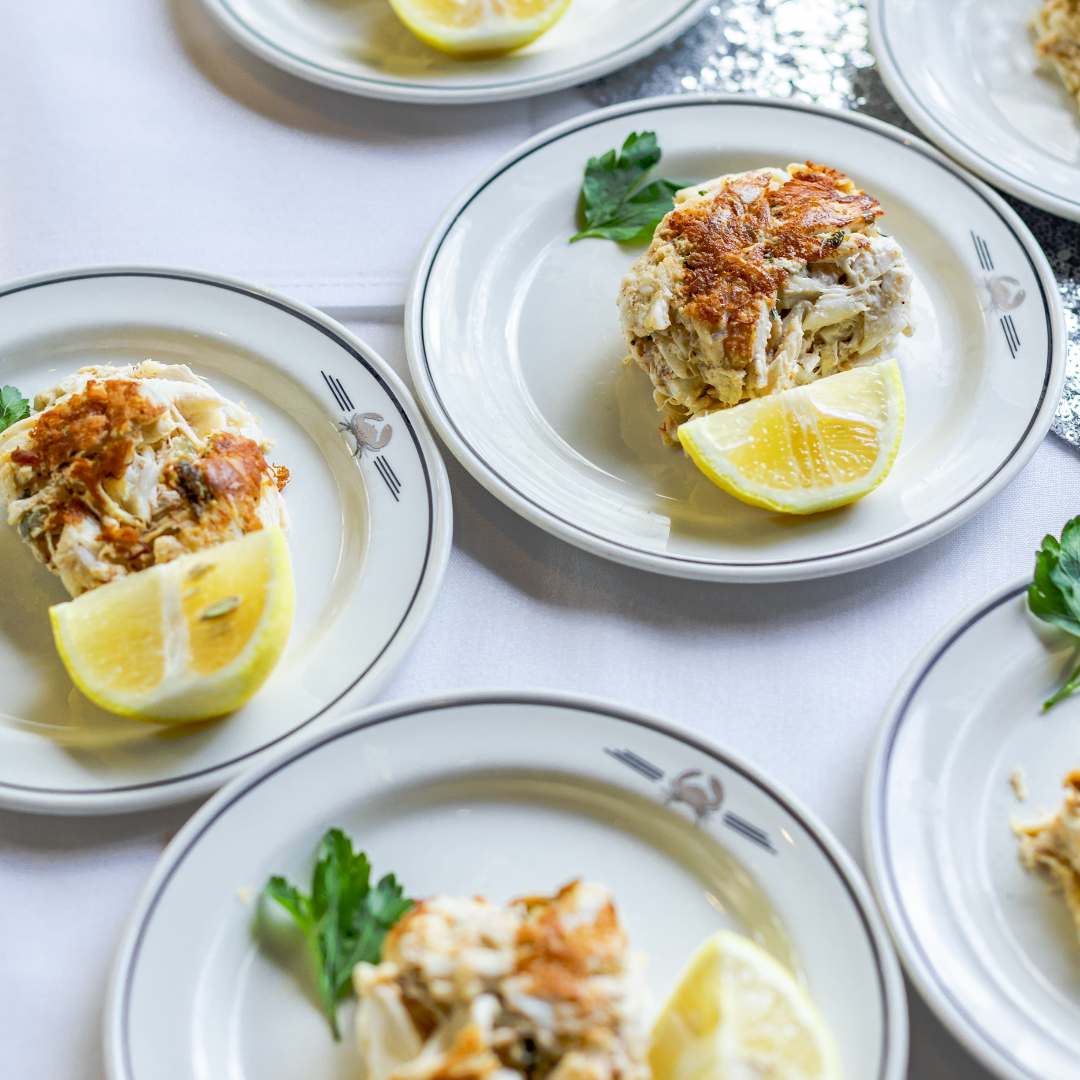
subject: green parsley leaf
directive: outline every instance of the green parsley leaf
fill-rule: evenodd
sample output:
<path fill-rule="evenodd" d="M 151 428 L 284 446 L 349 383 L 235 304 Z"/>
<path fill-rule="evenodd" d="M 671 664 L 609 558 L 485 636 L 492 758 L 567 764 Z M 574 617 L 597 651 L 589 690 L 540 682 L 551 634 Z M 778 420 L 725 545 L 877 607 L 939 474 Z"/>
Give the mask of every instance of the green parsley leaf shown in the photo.
<path fill-rule="evenodd" d="M 619 154 L 614 148 L 599 158 L 590 158 L 586 167 L 581 193 L 581 214 L 585 227 L 571 239 L 571 243 L 586 237 L 595 237 L 624 242 L 648 242 L 657 224 L 673 206 L 673 195 L 681 186 L 665 179 L 644 183 L 649 172 L 660 161 L 661 152 L 654 132 L 630 133 Z"/>
<path fill-rule="evenodd" d="M 1037 618 L 1061 628 L 1074 637 L 1080 638 L 1080 517 L 1075 517 L 1064 526 L 1060 542 L 1048 534 L 1037 553 L 1033 582 L 1028 591 L 1029 608 Z M 1063 687 L 1043 704 L 1044 711 L 1072 693 L 1080 684 L 1080 666 Z"/>
<path fill-rule="evenodd" d="M 341 1040 L 337 1019 L 337 1002 L 350 992 L 352 970 L 360 960 L 378 964 L 386 931 L 414 905 L 392 874 L 384 876 L 374 887 L 370 886 L 370 863 L 363 852 L 354 852 L 351 841 L 340 829 L 332 828 L 321 838 L 312 879 L 311 895 L 305 895 L 280 876 L 271 877 L 266 887 L 265 893 L 287 910 L 309 939 L 318 960 L 320 989 L 324 1008 L 335 1040 Z"/>
<path fill-rule="evenodd" d="M 0 432 L 17 422 L 28 417 L 30 413 L 28 400 L 22 398 L 20 392 L 14 386 L 6 385 L 0 388 Z"/>

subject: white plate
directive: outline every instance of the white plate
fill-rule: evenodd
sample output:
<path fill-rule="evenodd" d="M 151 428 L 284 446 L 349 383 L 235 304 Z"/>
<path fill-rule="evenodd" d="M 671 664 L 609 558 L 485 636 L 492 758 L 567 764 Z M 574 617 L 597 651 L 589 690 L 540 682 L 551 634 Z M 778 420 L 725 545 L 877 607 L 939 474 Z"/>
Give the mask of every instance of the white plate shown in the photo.
<path fill-rule="evenodd" d="M 827 575 L 866 566 L 906 553 L 954 528 L 1002 489 L 1024 465 L 1049 428 L 1063 383 L 1066 342 L 1059 293 L 1046 259 L 1027 229 L 1001 198 L 928 146 L 883 123 L 846 112 L 743 97 L 670 97 L 602 110 L 549 130 L 528 142 L 479 178 L 447 211 L 426 245 L 411 284 L 406 314 L 407 343 L 414 381 L 427 411 L 446 443 L 478 480 L 523 516 L 564 539 L 611 559 L 663 573 L 714 580 L 784 580 Z M 812 159 L 842 169 L 882 202 L 884 229 L 898 237 L 917 276 L 914 300 L 919 329 L 897 349 L 907 393 L 907 426 L 898 461 L 884 485 L 855 506 L 803 520 L 747 506 L 713 486 L 677 449 L 661 445 L 648 376 L 628 364 L 615 303 L 620 280 L 642 249 L 591 239 L 570 245 L 584 164 L 636 131 L 656 130 L 663 154 L 660 172 L 685 184 L 735 170 Z"/>
<path fill-rule="evenodd" d="M 249 703 L 226 719 L 193 732 L 130 721 L 97 709 L 75 689 L 55 651 L 46 607 L 69 598 L 57 578 L 35 561 L 13 528 L 0 522 L 0 805 L 50 812 L 81 813 L 113 812 L 173 802 L 212 790 L 268 749 L 371 699 L 401 663 L 431 610 L 448 559 L 452 510 L 444 464 L 409 393 L 385 362 L 346 330 L 313 309 L 247 284 L 207 274 L 159 268 L 98 267 L 29 278 L 0 287 L 0 383 L 16 384 L 27 397 L 89 363 L 155 361 L 188 364 L 232 399 L 243 399 L 277 444 L 271 458 L 292 471 L 285 496 L 292 520 L 290 543 L 298 599 L 287 649 L 266 684 Z M 386 448 L 353 458 L 354 443 L 339 425 L 355 413 L 378 413 L 392 429 Z"/>
<path fill-rule="evenodd" d="M 112 1080 L 217 1080 L 331 1080 L 356 1073 L 348 1006 L 344 1018 L 346 1041 L 337 1048 L 306 985 L 307 952 L 256 899 L 273 872 L 307 885 L 315 843 L 329 826 L 340 826 L 371 856 L 376 874 L 394 871 L 413 895 L 481 893 L 500 902 L 522 893 L 546 891 L 582 875 L 610 886 L 626 919 L 634 947 L 649 952 L 649 987 L 659 1004 L 697 943 L 725 925 L 750 933 L 801 976 L 838 1039 L 846 1078 L 902 1080 L 906 1059 L 906 1012 L 900 970 L 865 883 L 849 856 L 818 822 L 781 788 L 735 757 L 648 717 L 589 699 L 511 692 L 432 699 L 381 706 L 240 778 L 198 812 L 168 847 L 136 905 L 119 953 L 106 1014 L 107 1059 Z M 687 801 L 663 804 L 681 790 L 702 804 L 699 822 Z M 722 788 L 720 801 L 708 797 L 714 779 Z"/>
<path fill-rule="evenodd" d="M 206 7 L 235 39 L 267 61 L 302 78 L 354 94 L 390 100 L 444 104 L 502 101 L 532 96 L 582 84 L 640 59 L 670 41 L 702 15 L 713 0 L 573 0 L 567 12 L 552 29 L 524 48 L 502 58 L 476 61 L 454 60 L 416 38 L 399 20 L 386 0 L 203 0 Z"/>
<path fill-rule="evenodd" d="M 1018 197 L 1055 214 L 1080 221 L 1080 111 L 1054 70 L 1037 62 L 1029 21 L 1040 5 L 1039 0 L 869 0 L 872 49 L 886 85 L 905 112 L 929 138 L 980 176 Z"/>
<path fill-rule="evenodd" d="M 1067 699 L 1044 715 L 1040 704 L 1061 685 L 1076 659 L 1067 637 L 1033 618 L 1026 608 L 1027 577 L 999 589 L 961 615 L 918 658 L 886 709 L 868 777 L 865 825 L 874 888 L 910 976 L 942 1020 L 988 1068 L 1012 1080 L 1064 1080 L 1076 1077 L 1080 1051 L 1080 944 L 1063 898 L 1052 894 L 1041 878 L 1022 869 L 1008 818 L 1035 820 L 1038 807 L 1054 809 L 1062 804 L 1062 776 L 1080 765 L 1080 696 Z M 1019 763 L 1031 794 L 1020 803 L 1008 780 Z"/>

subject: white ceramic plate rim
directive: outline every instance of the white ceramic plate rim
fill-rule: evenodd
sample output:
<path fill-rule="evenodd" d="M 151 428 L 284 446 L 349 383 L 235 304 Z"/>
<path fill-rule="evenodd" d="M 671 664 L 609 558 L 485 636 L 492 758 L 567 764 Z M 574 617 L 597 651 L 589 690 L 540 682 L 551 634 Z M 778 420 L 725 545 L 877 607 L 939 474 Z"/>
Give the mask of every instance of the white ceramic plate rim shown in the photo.
<path fill-rule="evenodd" d="M 908 1046 L 906 1000 L 900 968 L 871 892 L 855 862 L 826 826 L 784 787 L 735 754 L 656 717 L 591 696 L 511 690 L 461 691 L 445 695 L 419 697 L 369 708 L 323 732 L 285 750 L 233 780 L 206 803 L 181 829 L 166 849 L 142 891 L 127 924 L 112 973 L 105 1010 L 104 1034 L 107 1071 L 112 1080 L 131 1080 L 132 1074 L 128 1057 L 128 1015 L 132 978 L 141 944 L 158 903 L 172 876 L 216 819 L 264 781 L 312 751 L 356 731 L 419 713 L 475 705 L 539 705 L 589 712 L 656 731 L 713 757 L 763 790 L 803 825 L 844 885 L 860 917 L 874 955 L 883 1003 L 883 1040 L 881 1063 L 875 1080 L 904 1080 Z"/>
<path fill-rule="evenodd" d="M 485 85 L 462 87 L 425 85 L 421 82 L 407 83 L 354 75 L 310 61 L 293 53 L 274 40 L 258 32 L 235 12 L 228 0 L 203 0 L 204 6 L 234 39 L 272 65 L 311 82 L 358 95 L 384 100 L 433 104 L 462 104 L 507 101 L 556 91 L 597 79 L 648 55 L 672 40 L 696 21 L 715 0 L 690 0 L 682 11 L 674 15 L 663 25 L 632 44 L 602 57 L 549 75 L 524 79 L 505 79 Z"/>
<path fill-rule="evenodd" d="M 1038 187 L 1003 169 L 954 134 L 930 111 L 908 83 L 891 49 L 885 23 L 885 9 L 890 0 L 869 0 L 868 7 L 871 49 L 885 85 L 906 114 L 926 136 L 957 160 L 985 179 L 1011 194 L 1044 210 L 1080 222 L 1080 199 L 1073 200 Z"/>
<path fill-rule="evenodd" d="M 1042 1080 L 1041 1075 L 1025 1068 L 986 1029 L 936 975 L 933 963 L 922 948 L 917 934 L 909 921 L 896 884 L 885 823 L 884 801 L 892 751 L 913 699 L 936 664 L 965 633 L 986 616 L 1024 592 L 1032 581 L 1028 574 L 1000 586 L 965 610 L 939 633 L 914 661 L 887 705 L 875 741 L 866 780 L 864 810 L 864 842 L 868 857 L 868 876 L 907 973 L 943 1024 L 989 1069 L 1012 1080 Z"/>
<path fill-rule="evenodd" d="M 72 268 L 30 276 L 0 284 L 0 297 L 55 283 L 95 277 L 149 277 L 191 282 L 221 288 L 268 304 L 299 319 L 326 335 L 361 364 L 399 405 L 425 470 L 429 510 L 429 530 L 425 563 L 408 610 L 380 652 L 340 695 L 286 733 L 258 748 L 216 766 L 174 778 L 109 789 L 65 790 L 24 787 L 0 781 L 0 806 L 42 813 L 104 814 L 133 811 L 185 801 L 216 789 L 269 750 L 305 737 L 307 728 L 362 682 L 366 682 L 365 690 L 373 697 L 399 668 L 431 614 L 449 559 L 452 534 L 452 503 L 445 465 L 417 405 L 402 380 L 377 353 L 348 330 L 313 307 L 262 287 L 223 275 L 187 268 L 147 265 L 105 264 L 96 266 Z"/>
<path fill-rule="evenodd" d="M 859 114 L 812 105 L 751 96 L 752 95 L 667 95 L 597 110 L 555 126 L 531 138 L 480 175 L 453 202 L 435 226 L 422 251 L 409 286 L 405 314 L 406 344 L 413 380 L 428 417 L 455 456 L 481 484 L 526 519 L 558 537 L 588 551 L 620 563 L 670 575 L 716 581 L 782 581 L 834 575 L 887 561 L 916 549 L 951 531 L 1001 492 L 1023 468 L 1050 428 L 1064 382 L 1066 337 L 1060 293 L 1046 257 L 1019 216 L 988 186 L 963 170 L 935 148 L 890 125 Z M 739 564 L 682 555 L 654 553 L 606 538 L 581 527 L 518 490 L 477 453 L 443 405 L 429 368 L 424 341 L 424 308 L 430 275 L 443 243 L 459 216 L 483 190 L 525 157 L 568 134 L 619 117 L 658 110 L 729 104 L 810 112 L 870 130 L 932 160 L 951 172 L 997 213 L 1024 252 L 1039 283 L 1047 326 L 1048 352 L 1040 400 L 1023 435 L 991 476 L 949 509 L 896 535 L 839 553 L 795 559 Z"/>

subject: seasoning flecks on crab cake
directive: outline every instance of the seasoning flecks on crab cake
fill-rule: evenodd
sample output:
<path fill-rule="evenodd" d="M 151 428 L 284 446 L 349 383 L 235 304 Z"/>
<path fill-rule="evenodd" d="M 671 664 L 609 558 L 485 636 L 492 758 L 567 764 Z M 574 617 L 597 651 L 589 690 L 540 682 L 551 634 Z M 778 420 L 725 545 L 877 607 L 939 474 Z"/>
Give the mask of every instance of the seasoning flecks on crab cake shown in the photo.
<path fill-rule="evenodd" d="M 273 444 L 262 436 L 257 419 L 182 365 L 165 365 L 149 360 L 137 365 L 118 368 L 107 365 L 85 368 L 35 396 L 33 414 L 0 433 L 0 502 L 37 559 L 58 575 L 72 596 L 157 564 L 274 524 L 288 529 L 288 518 L 280 491 L 289 477 L 286 469 L 269 465 L 264 456 Z"/>
<path fill-rule="evenodd" d="M 605 887 L 576 881 L 552 896 L 525 897 L 503 907 L 480 898 L 437 896 L 415 906 L 387 934 L 380 965 L 358 964 L 353 981 L 360 1001 L 357 1026 L 365 1080 L 649 1080 L 645 992 L 637 956 L 628 951 L 626 933 Z"/>
<path fill-rule="evenodd" d="M 675 206 L 658 225 L 651 245 L 623 280 L 618 300 L 624 336 L 631 356 L 645 369 L 654 384 L 654 399 L 665 418 L 661 429 L 665 442 L 674 442 L 675 428 L 691 418 L 881 359 L 900 333 L 914 332 L 910 301 L 912 276 L 897 241 L 878 232 L 879 203 L 834 169 L 809 163 L 724 176 L 676 193 Z"/>

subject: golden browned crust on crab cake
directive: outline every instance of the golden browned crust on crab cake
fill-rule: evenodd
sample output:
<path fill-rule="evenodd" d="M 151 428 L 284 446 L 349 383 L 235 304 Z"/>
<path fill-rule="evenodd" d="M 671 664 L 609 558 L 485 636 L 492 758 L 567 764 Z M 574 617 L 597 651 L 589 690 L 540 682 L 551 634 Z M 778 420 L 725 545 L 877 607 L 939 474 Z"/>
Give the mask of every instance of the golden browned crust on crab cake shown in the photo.
<path fill-rule="evenodd" d="M 279 492 L 288 474 L 267 464 L 265 453 L 273 444 L 263 437 L 256 419 L 182 365 L 168 366 L 149 361 L 129 367 L 100 366 L 84 369 L 36 396 L 34 414 L 0 433 L 0 502 L 37 559 L 58 575 L 72 596 L 133 572 L 273 524 L 287 527 L 288 521 Z"/>

